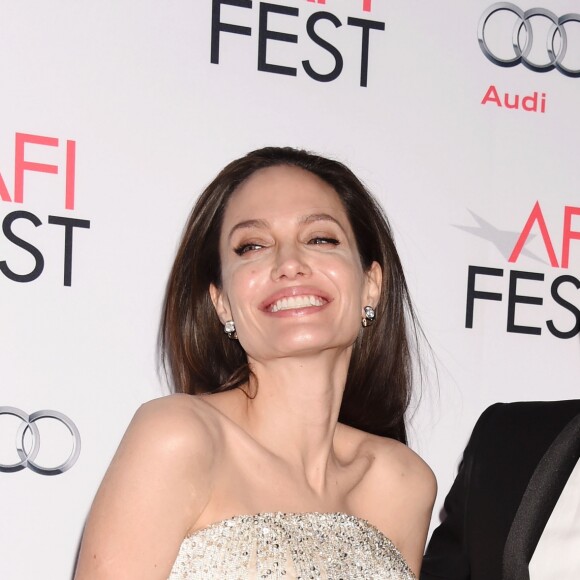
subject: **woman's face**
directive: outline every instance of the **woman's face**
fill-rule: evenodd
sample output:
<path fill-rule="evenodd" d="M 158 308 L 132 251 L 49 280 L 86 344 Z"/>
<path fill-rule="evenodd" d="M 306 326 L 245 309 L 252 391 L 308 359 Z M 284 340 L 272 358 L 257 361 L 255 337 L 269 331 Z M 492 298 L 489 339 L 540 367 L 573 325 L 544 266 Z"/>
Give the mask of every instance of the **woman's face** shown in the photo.
<path fill-rule="evenodd" d="M 340 198 L 331 186 L 310 172 L 291 166 L 276 166 L 257 171 L 232 194 L 225 211 L 220 240 L 220 253 L 222 269 L 222 289 L 211 287 L 211 296 L 221 321 L 234 320 L 240 343 L 250 358 L 261 361 L 286 356 L 311 354 L 330 348 L 350 348 L 360 330 L 364 305 L 376 306 L 380 290 L 381 269 L 375 262 L 367 273 L 363 272 L 353 232 Z"/>

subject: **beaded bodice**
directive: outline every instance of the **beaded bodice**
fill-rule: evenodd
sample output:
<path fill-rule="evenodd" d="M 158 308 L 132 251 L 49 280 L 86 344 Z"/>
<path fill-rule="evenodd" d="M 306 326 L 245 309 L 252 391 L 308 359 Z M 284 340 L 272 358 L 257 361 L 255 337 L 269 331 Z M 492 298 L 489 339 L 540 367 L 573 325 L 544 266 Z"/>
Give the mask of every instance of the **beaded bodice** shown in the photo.
<path fill-rule="evenodd" d="M 313 579 L 338 580 L 417 580 L 398 550 L 386 536 L 365 520 L 342 513 L 263 513 L 255 515 L 241 515 L 213 524 L 190 535 L 184 539 L 168 580 L 254 580 L 261 579 L 278 580 Z"/>

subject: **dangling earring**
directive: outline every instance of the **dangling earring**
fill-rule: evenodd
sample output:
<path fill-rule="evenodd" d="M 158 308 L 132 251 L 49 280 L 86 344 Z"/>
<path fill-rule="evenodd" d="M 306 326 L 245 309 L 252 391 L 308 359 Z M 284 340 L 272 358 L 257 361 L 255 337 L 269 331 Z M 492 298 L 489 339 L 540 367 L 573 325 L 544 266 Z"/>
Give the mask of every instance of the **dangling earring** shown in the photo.
<path fill-rule="evenodd" d="M 363 327 L 367 327 L 373 324 L 375 320 L 376 316 L 376 313 L 373 307 L 369 306 L 365 306 L 364 309 L 364 317 L 363 317 L 361 322 Z"/>
<path fill-rule="evenodd" d="M 237 335 L 234 321 L 232 320 L 228 320 L 224 325 L 224 331 L 227 335 L 229 339 L 238 339 Z"/>

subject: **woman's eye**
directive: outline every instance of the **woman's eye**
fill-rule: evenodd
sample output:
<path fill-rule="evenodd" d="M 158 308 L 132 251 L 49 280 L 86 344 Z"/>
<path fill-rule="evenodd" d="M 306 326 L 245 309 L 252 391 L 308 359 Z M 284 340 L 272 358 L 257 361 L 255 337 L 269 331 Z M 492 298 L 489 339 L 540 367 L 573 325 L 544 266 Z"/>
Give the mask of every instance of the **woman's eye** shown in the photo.
<path fill-rule="evenodd" d="M 248 252 L 261 249 L 263 246 L 259 244 L 253 243 L 244 243 L 234 249 L 234 251 L 237 255 L 241 256 L 247 253 Z"/>
<path fill-rule="evenodd" d="M 312 245 L 339 245 L 340 242 L 337 239 L 328 237 L 318 236 L 313 238 L 307 242 Z"/>

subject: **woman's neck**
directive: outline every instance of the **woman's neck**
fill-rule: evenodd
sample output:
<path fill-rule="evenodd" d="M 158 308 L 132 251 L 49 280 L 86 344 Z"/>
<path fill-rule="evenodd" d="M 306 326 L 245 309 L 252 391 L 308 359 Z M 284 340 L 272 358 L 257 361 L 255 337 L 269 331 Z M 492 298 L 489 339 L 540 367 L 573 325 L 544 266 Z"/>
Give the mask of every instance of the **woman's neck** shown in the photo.
<path fill-rule="evenodd" d="M 334 449 L 334 437 L 350 359 L 350 349 L 338 352 L 330 350 L 311 356 L 282 358 L 265 361 L 249 361 L 254 374 L 249 386 L 251 398 L 247 398 L 246 417 L 248 431 L 267 449 L 293 468 L 302 470 L 310 486 L 315 490 L 324 491 L 328 466 L 335 460 Z"/>

